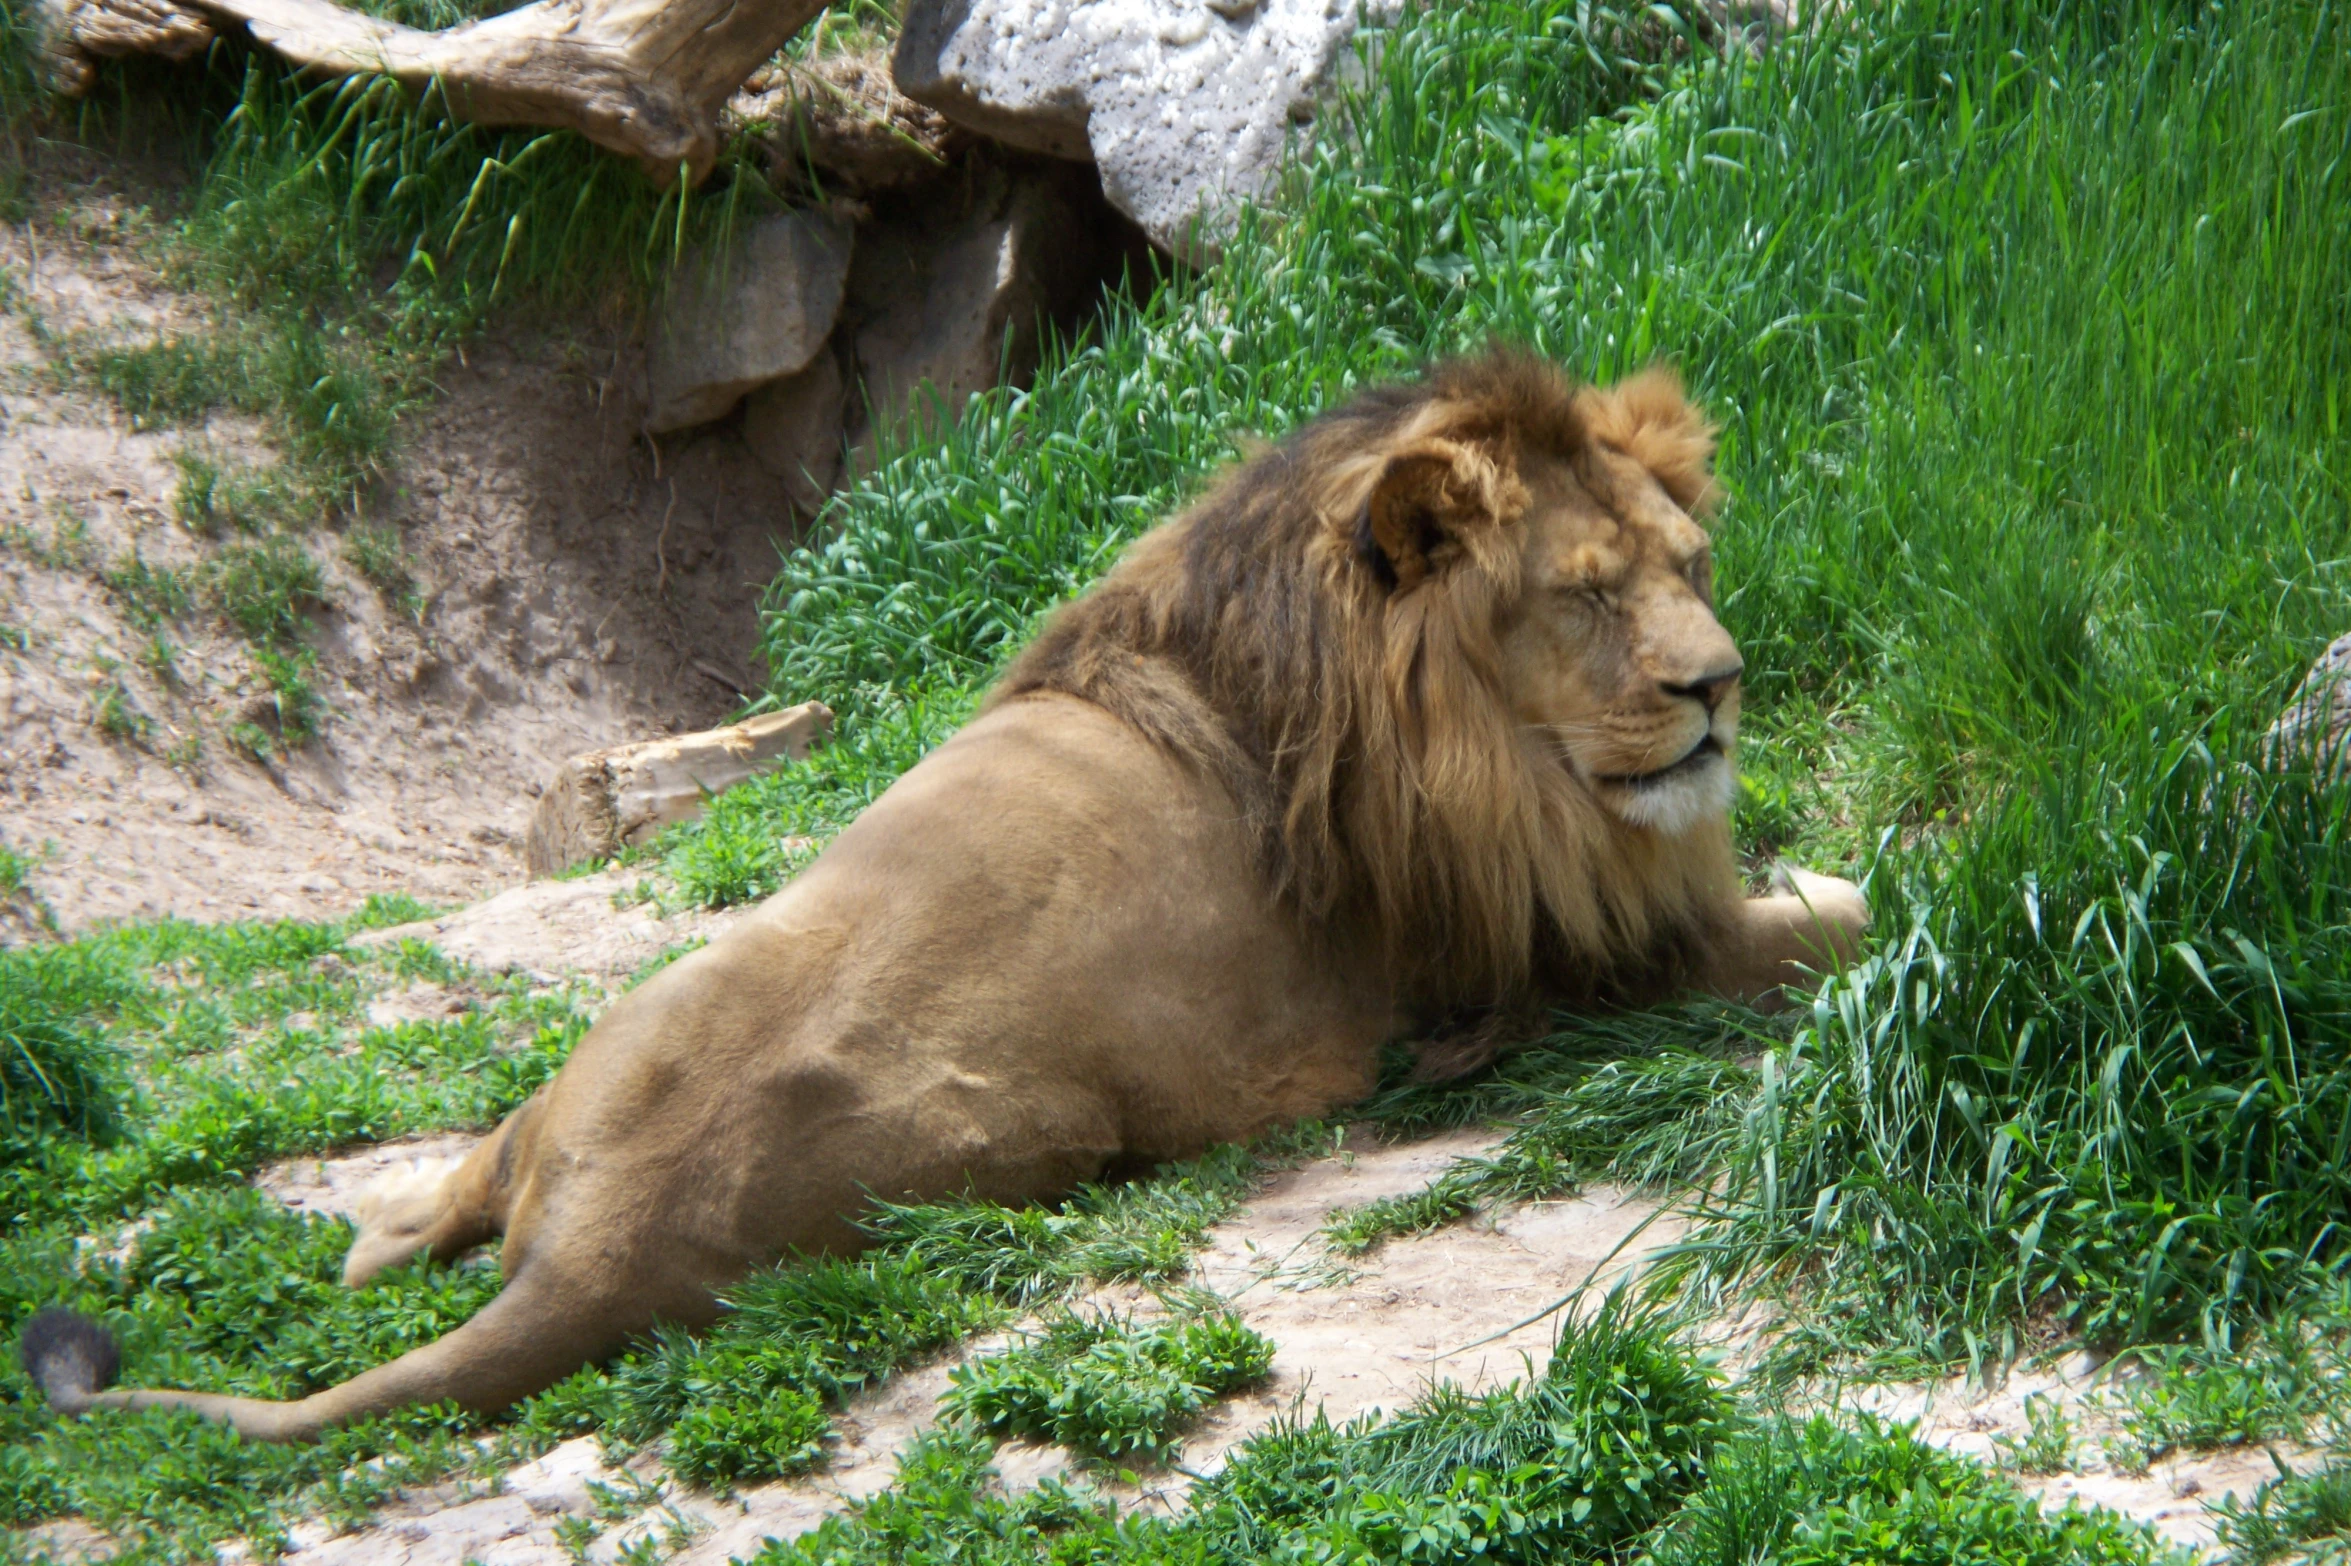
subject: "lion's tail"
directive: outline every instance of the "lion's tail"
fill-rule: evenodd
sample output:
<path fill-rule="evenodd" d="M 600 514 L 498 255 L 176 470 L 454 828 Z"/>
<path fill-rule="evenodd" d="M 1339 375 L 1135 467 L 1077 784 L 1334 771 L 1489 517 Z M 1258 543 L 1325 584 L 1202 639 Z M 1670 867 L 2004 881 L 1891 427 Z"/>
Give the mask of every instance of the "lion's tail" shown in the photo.
<path fill-rule="evenodd" d="M 492 1413 L 551 1385 L 627 1335 L 618 1323 L 577 1321 L 583 1302 L 517 1278 L 470 1321 L 434 1342 L 309 1397 L 284 1402 L 186 1391 L 134 1389 L 108 1390 L 120 1363 L 113 1334 L 97 1322 L 62 1307 L 45 1308 L 29 1321 L 19 1342 L 22 1365 L 60 1412 L 73 1415 L 100 1408 L 182 1407 L 229 1425 L 249 1438 L 277 1441 L 312 1440 L 331 1427 L 407 1405 L 449 1400 L 475 1412 Z"/>

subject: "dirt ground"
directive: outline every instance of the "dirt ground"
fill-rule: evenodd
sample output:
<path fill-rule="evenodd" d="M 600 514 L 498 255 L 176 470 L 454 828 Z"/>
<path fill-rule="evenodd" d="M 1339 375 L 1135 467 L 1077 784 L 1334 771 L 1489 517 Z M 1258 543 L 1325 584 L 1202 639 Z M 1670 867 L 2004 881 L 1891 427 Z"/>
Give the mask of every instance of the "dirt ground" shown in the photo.
<path fill-rule="evenodd" d="M 251 421 L 217 416 L 196 427 L 137 429 L 109 400 L 75 389 L 58 373 L 59 339 L 137 344 L 194 328 L 197 313 L 157 277 L 154 206 L 170 192 L 62 149 L 40 170 L 39 223 L 0 227 L 0 615 L 0 846 L 36 859 L 31 882 L 66 931 L 125 916 L 336 916 L 379 891 L 459 903 L 519 878 L 518 844 L 537 793 L 561 760 L 582 750 L 721 722 L 755 681 L 756 601 L 796 523 L 789 503 L 728 423 L 655 441 L 640 434 L 640 345 L 622 332 L 560 336 L 518 330 L 468 347 L 438 378 L 443 394 L 409 420 L 369 519 L 396 528 L 426 603 L 414 619 L 358 577 L 325 526 L 304 539 L 328 583 L 309 638 L 330 712 L 319 739 L 275 762 L 256 761 L 224 737 L 263 691 L 247 647 L 200 608 L 170 627 L 178 678 L 167 683 L 139 661 L 148 637 L 101 575 L 136 556 L 155 566 L 188 566 L 217 548 L 174 521 L 175 453 L 187 447 L 265 465 L 273 455 Z M 114 738 L 99 727 L 98 695 L 115 680 L 142 735 Z"/>

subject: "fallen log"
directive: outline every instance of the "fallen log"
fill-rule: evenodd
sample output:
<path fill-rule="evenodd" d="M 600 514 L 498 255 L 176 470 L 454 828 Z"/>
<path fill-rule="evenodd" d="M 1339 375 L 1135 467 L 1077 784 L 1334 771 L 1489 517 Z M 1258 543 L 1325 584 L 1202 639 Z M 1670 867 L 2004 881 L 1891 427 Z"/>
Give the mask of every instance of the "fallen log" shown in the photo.
<path fill-rule="evenodd" d="M 534 878 L 558 874 L 576 864 L 609 856 L 628 844 L 645 842 L 663 826 L 698 816 L 707 798 L 785 761 L 803 759 L 830 732 L 833 714 L 823 703 L 810 702 L 784 711 L 759 715 L 722 728 L 607 749 L 571 758 L 541 795 L 525 843 L 525 866 Z"/>
<path fill-rule="evenodd" d="M 419 91 L 436 84 L 454 114 L 482 125 L 565 127 L 644 165 L 658 180 L 705 175 L 720 150 L 720 111 L 731 95 L 824 7 L 825 0 L 545 0 L 446 30 L 424 31 L 370 17 L 324 0 L 43 0 L 44 41 L 57 87 L 70 95 L 88 89 L 93 59 L 144 53 L 185 59 L 219 32 L 240 23 L 257 42 L 301 67 L 327 76 L 382 74 Z"/>

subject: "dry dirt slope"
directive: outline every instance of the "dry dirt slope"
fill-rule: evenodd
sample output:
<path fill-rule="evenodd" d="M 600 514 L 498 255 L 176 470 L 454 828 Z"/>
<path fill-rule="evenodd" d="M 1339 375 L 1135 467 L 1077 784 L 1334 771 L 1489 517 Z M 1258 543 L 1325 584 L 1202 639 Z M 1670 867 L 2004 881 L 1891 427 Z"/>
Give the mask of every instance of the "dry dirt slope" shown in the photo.
<path fill-rule="evenodd" d="M 64 928 L 129 916 L 338 915 L 377 891 L 455 902 L 505 883 L 536 790 L 563 758 L 589 748 L 720 721 L 753 683 L 757 596 L 798 519 L 729 425 L 655 441 L 641 435 L 641 347 L 623 330 L 476 343 L 440 375 L 441 396 L 406 422 L 394 466 L 369 506 L 410 556 L 422 608 L 389 601 L 344 559 L 346 539 L 322 522 L 300 540 L 325 577 L 306 637 L 328 712 L 319 739 L 269 762 L 240 751 L 228 733 L 268 700 L 249 647 L 200 603 L 153 626 L 107 578 L 134 564 L 189 571 L 241 540 L 201 538 L 175 517 L 182 453 L 268 468 L 274 454 L 252 421 L 217 415 L 198 425 L 141 428 L 64 370 L 71 353 L 203 332 L 202 310 L 160 280 L 154 204 L 169 193 L 68 149 L 52 149 L 35 223 L 0 230 L 0 787 L 0 846 L 37 859 L 32 880 Z M 148 651 L 158 634 L 173 648 L 167 675 Z"/>

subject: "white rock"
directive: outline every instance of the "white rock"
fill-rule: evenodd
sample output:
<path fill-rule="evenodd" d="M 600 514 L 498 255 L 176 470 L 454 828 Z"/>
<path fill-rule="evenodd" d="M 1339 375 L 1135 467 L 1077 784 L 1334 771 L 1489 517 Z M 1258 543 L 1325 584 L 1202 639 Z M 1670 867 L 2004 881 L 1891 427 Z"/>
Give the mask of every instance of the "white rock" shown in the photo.
<path fill-rule="evenodd" d="M 1399 0 L 1339 0 L 942 0 L 909 0 L 892 67 L 901 92 L 965 126 L 1020 148 L 1097 163 L 1105 195 L 1163 250 L 1197 260 L 1209 257 L 1229 234 L 1237 203 L 1262 196 L 1277 175 L 1292 131 L 1311 122 L 1348 57 L 1360 15 L 1386 23 L 1399 14 Z"/>
<path fill-rule="evenodd" d="M 839 311 L 852 250 L 852 228 L 847 218 L 836 213 L 796 211 L 766 217 L 749 225 L 731 255 L 717 262 L 690 256 L 683 263 L 648 350 L 649 430 L 658 434 L 722 417 L 751 390 L 806 369 L 824 346 Z"/>

